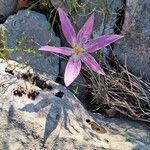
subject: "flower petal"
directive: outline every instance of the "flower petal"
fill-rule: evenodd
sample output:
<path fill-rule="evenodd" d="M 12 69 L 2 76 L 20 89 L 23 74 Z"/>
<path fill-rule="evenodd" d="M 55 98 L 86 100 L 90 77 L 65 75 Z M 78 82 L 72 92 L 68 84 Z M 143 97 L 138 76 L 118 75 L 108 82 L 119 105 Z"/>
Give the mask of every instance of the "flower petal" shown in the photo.
<path fill-rule="evenodd" d="M 86 51 L 91 53 L 96 51 L 107 46 L 116 41 L 122 38 L 123 38 L 123 36 L 115 34 L 111 34 L 109 35 L 104 35 L 95 39 L 91 40 L 87 43 L 85 44 L 84 49 L 86 49 Z"/>
<path fill-rule="evenodd" d="M 53 52 L 61 54 L 68 56 L 72 55 L 71 54 L 71 50 L 73 49 L 66 47 L 60 47 L 50 46 L 46 45 L 48 46 L 43 46 L 40 48 L 38 49 L 41 51 L 46 51 Z"/>
<path fill-rule="evenodd" d="M 81 44 L 84 43 L 86 43 L 88 39 L 89 39 L 93 29 L 94 19 L 94 14 L 89 17 L 89 18 L 80 30 L 77 35 L 77 42 Z"/>
<path fill-rule="evenodd" d="M 61 23 L 62 30 L 65 37 L 69 44 L 73 46 L 76 41 L 76 34 L 74 29 L 66 13 L 60 8 L 58 8 L 58 11 Z"/>
<path fill-rule="evenodd" d="M 94 71 L 99 74 L 105 75 L 104 71 L 103 70 L 94 58 L 94 57 L 89 54 L 86 54 L 85 56 L 80 59 L 90 68 Z"/>
<path fill-rule="evenodd" d="M 81 62 L 78 58 L 78 60 L 73 58 L 74 57 L 71 57 L 68 62 L 65 70 L 64 81 L 65 85 L 68 86 L 76 79 L 80 72 L 81 68 Z"/>

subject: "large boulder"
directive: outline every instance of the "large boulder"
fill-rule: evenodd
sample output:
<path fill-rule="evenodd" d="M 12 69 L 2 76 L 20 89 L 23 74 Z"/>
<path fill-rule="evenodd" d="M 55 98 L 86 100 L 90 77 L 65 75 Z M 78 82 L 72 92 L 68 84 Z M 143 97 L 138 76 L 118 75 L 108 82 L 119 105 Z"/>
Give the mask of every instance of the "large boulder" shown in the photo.
<path fill-rule="evenodd" d="M 17 0 L 0 0 L 0 23 L 5 21 L 6 17 L 7 17 L 11 14 L 12 14 L 15 9 L 15 8 L 17 4 Z"/>
<path fill-rule="evenodd" d="M 135 74 L 140 76 L 144 76 L 146 78 L 150 79 L 150 30 L 149 25 L 150 19 L 149 21 L 150 9 L 150 1 L 148 0 L 127 0 L 125 18 L 123 27 L 123 31 L 125 38 L 115 45 L 114 50 L 114 52 L 119 60 L 124 65 L 131 71 Z"/>
<path fill-rule="evenodd" d="M 30 149 L 36 150 L 39 149 L 57 149 L 63 150 L 70 149 L 74 150 L 78 149 L 83 150 L 99 150 L 103 149 L 120 150 L 125 150 L 139 149 L 146 150 L 150 149 L 149 128 L 144 124 L 126 119 L 120 119 L 114 118 L 110 119 L 88 112 L 74 95 L 64 87 L 48 79 L 44 79 L 28 68 L 23 69 L 21 64 L 13 61 L 8 61 L 0 60 L 0 114 L 1 118 L 0 125 L 0 149 L 7 149 L 14 150 L 23 149 L 21 150 Z"/>
<path fill-rule="evenodd" d="M 57 77 L 59 70 L 59 57 L 53 54 L 44 52 L 39 52 L 38 49 L 39 47 L 47 44 L 48 43 L 52 45 L 59 46 L 60 46 L 60 40 L 55 34 L 51 26 L 44 15 L 33 11 L 27 10 L 23 10 L 21 11 L 20 11 L 15 15 L 10 16 L 3 25 L 6 29 L 6 48 L 16 49 L 15 50 L 9 53 L 8 57 L 11 59 L 26 63 L 27 64 L 37 71 L 37 70 L 45 76 L 49 77 L 50 79 L 55 80 Z"/>

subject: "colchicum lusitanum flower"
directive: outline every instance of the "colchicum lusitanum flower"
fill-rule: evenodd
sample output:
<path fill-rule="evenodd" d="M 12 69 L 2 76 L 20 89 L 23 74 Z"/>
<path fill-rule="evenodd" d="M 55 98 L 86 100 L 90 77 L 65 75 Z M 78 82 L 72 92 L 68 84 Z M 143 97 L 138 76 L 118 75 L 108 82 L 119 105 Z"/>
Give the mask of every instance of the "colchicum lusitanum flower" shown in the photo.
<path fill-rule="evenodd" d="M 58 11 L 61 23 L 62 30 L 65 37 L 68 42 L 71 46 L 71 48 L 67 47 L 58 47 L 46 45 L 47 46 L 43 46 L 38 50 L 53 52 L 65 55 L 70 57 L 65 70 L 64 78 L 64 82 L 66 86 L 68 86 L 76 79 L 80 72 L 81 68 L 81 62 L 83 62 L 86 66 L 90 68 L 95 72 L 102 75 L 106 75 L 105 74 L 103 70 L 90 53 L 92 53 L 111 44 L 112 43 L 122 38 L 124 36 L 113 34 L 105 35 L 98 37 L 95 39 L 90 39 L 90 36 L 93 30 L 94 18 L 94 14 L 90 16 L 83 26 L 79 31 L 76 35 L 76 33 L 67 15 L 63 9 L 59 8 L 58 7 Z"/>

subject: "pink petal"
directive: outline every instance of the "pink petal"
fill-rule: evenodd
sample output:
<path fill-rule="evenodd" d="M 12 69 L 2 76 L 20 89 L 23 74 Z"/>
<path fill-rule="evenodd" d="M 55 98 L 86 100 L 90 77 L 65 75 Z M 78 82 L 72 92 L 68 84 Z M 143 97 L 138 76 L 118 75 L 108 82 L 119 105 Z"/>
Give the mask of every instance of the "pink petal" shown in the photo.
<path fill-rule="evenodd" d="M 81 44 L 83 43 L 87 43 L 85 42 L 89 39 L 93 29 L 94 19 L 94 14 L 92 15 L 91 16 L 86 22 L 80 30 L 77 35 L 77 42 Z"/>
<path fill-rule="evenodd" d="M 96 61 L 93 56 L 89 55 L 91 54 L 87 54 L 82 58 L 80 59 L 90 68 L 94 71 L 99 74 L 105 75 L 104 71 L 103 70 L 100 66 Z"/>
<path fill-rule="evenodd" d="M 73 58 L 74 57 L 71 57 L 68 62 L 65 70 L 64 81 L 65 85 L 68 86 L 76 79 L 80 72 L 81 68 L 81 62 L 78 58 L 78 60 Z"/>
<path fill-rule="evenodd" d="M 64 54 L 62 55 L 70 56 L 71 54 L 71 50 L 73 49 L 65 47 L 60 47 L 50 46 L 46 45 L 48 46 L 44 46 L 40 48 L 39 49 L 39 50 L 43 51 L 56 52 L 54 53 Z"/>
<path fill-rule="evenodd" d="M 110 34 L 112 35 L 104 35 L 95 39 L 91 40 L 87 43 L 85 44 L 84 49 L 88 50 L 86 51 L 89 52 L 91 53 L 96 51 L 107 46 L 116 41 L 122 38 L 123 38 L 123 36 L 114 34 Z"/>
<path fill-rule="evenodd" d="M 76 34 L 74 29 L 66 13 L 60 8 L 58 8 L 58 11 L 61 23 L 62 30 L 66 39 L 67 40 L 69 44 L 73 46 L 76 41 Z"/>

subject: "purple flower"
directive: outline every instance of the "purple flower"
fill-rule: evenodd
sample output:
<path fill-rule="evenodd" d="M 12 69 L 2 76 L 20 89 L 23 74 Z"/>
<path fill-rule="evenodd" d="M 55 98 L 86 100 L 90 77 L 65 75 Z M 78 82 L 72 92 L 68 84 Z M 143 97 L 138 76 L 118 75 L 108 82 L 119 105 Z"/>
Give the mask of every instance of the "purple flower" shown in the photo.
<path fill-rule="evenodd" d="M 80 30 L 77 35 L 66 13 L 60 8 L 58 8 L 59 15 L 63 32 L 66 39 L 71 46 L 73 48 L 63 47 L 59 47 L 49 46 L 49 45 L 41 47 L 39 50 L 46 51 L 48 51 L 62 54 L 70 57 L 65 70 L 64 78 L 64 82 L 66 86 L 68 86 L 76 79 L 80 72 L 81 68 L 81 61 L 88 67 L 90 68 L 97 73 L 102 75 L 106 75 L 105 74 L 103 70 L 90 53 L 92 53 L 100 49 L 105 47 L 114 42 L 122 38 L 123 36 L 118 35 L 114 34 L 106 35 L 101 36 L 95 39 L 90 39 L 90 36 L 93 30 L 94 18 L 94 14 L 89 17 L 89 18 Z"/>

